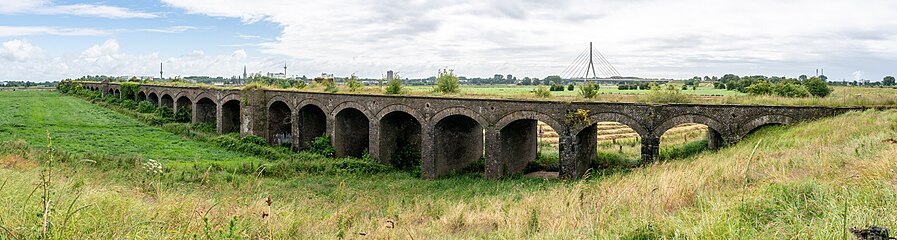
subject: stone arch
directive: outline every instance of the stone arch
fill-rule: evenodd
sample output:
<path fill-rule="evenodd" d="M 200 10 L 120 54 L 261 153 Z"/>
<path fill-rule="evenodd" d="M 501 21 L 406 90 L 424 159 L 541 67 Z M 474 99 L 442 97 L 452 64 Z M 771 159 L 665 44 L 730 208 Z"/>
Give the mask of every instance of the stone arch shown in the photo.
<path fill-rule="evenodd" d="M 230 98 L 226 97 L 221 100 L 221 123 L 219 133 L 223 133 L 240 132 L 241 120 L 241 103 L 239 98 Z"/>
<path fill-rule="evenodd" d="M 730 143 L 734 143 L 733 137 L 733 133 L 728 126 L 710 117 L 697 114 L 688 114 L 684 115 L 681 115 L 668 119 L 656 127 L 652 135 L 648 137 L 642 136 L 651 140 L 651 144 L 647 144 L 643 140 L 643 160 L 645 157 L 646 149 L 651 148 L 649 152 L 659 152 L 660 144 L 660 139 L 668 130 L 680 125 L 690 123 L 697 123 L 707 126 L 707 140 L 709 149 L 718 149 Z M 653 145 L 647 148 L 646 145 Z"/>
<path fill-rule="evenodd" d="M 115 96 L 120 98 L 121 97 L 120 90 L 118 89 L 114 89 L 113 93 L 114 95 Z"/>
<path fill-rule="evenodd" d="M 653 132 L 653 136 L 660 137 L 667 131 L 672 128 L 682 124 L 691 123 L 697 123 L 705 125 L 709 128 L 725 136 L 731 136 L 728 126 L 712 118 L 703 115 L 693 114 L 687 114 L 685 115 L 680 115 L 669 119 L 665 121 L 656 127 Z"/>
<path fill-rule="evenodd" d="M 593 114 L 588 117 L 589 122 L 593 124 L 600 122 L 616 122 L 625 125 L 635 131 L 639 136 L 643 136 L 651 134 L 644 125 L 633 118 L 625 114 L 612 112 L 603 112 L 599 113 Z M 582 131 L 584 127 L 572 132 L 578 132 Z"/>
<path fill-rule="evenodd" d="M 296 138 L 298 142 L 294 144 L 298 150 L 303 150 L 308 148 L 308 143 L 312 141 L 315 138 L 326 134 L 327 126 L 327 115 L 325 110 L 319 105 L 310 103 L 306 104 L 299 104 L 296 113 L 295 120 L 298 126 L 297 127 Z"/>
<path fill-rule="evenodd" d="M 211 122 L 215 124 L 217 116 L 217 104 L 213 98 L 205 97 L 197 97 L 198 100 L 194 102 L 193 115 L 193 123 L 207 122 Z"/>
<path fill-rule="evenodd" d="M 378 112 L 377 120 L 379 129 L 376 129 L 379 137 L 378 142 L 379 156 L 375 156 L 383 163 L 388 164 L 392 164 L 398 168 L 409 168 L 420 165 L 420 155 L 422 147 L 422 136 L 423 122 L 421 118 L 417 116 L 415 110 L 403 105 L 392 105 Z"/>
<path fill-rule="evenodd" d="M 362 109 L 360 104 L 349 102 L 338 105 L 333 112 L 334 119 L 333 135 L 332 142 L 335 149 L 335 153 L 337 157 L 343 157 L 348 156 L 357 157 L 361 157 L 364 150 L 369 147 L 370 119 L 367 114 Z"/>
<path fill-rule="evenodd" d="M 434 171 L 435 176 L 439 176 L 459 170 L 463 169 L 480 159 L 484 153 L 484 126 L 477 120 L 469 116 L 459 113 L 446 116 L 435 122 L 432 132 L 433 139 L 432 154 L 434 165 L 431 167 Z"/>
<path fill-rule="evenodd" d="M 446 117 L 453 115 L 463 115 L 475 120 L 483 127 L 489 126 L 489 122 L 481 115 L 477 112 L 467 108 L 463 107 L 451 107 L 442 110 L 438 112 L 432 117 L 431 116 L 430 122 L 437 123 Z"/>
<path fill-rule="evenodd" d="M 337 105 L 332 109 L 331 114 L 333 116 L 335 116 L 344 109 L 351 108 L 355 109 L 363 113 L 366 118 L 371 119 L 371 115 L 366 107 L 362 104 L 352 101 L 346 101 L 348 102 L 343 102 Z"/>
<path fill-rule="evenodd" d="M 417 110 L 406 105 L 400 104 L 393 104 L 382 108 L 374 115 L 373 119 L 380 120 L 387 115 L 394 112 L 402 112 L 406 113 L 410 115 L 418 121 L 422 123 L 426 120 L 423 114 L 420 114 Z"/>
<path fill-rule="evenodd" d="M 772 115 L 766 115 L 755 118 L 746 124 L 741 126 L 741 132 L 739 135 L 739 139 L 744 137 L 763 126 L 772 125 L 788 125 L 794 123 L 795 121 L 792 117 L 781 115 L 774 114 Z"/>
<path fill-rule="evenodd" d="M 276 102 L 281 102 L 287 105 L 290 109 L 294 109 L 294 106 L 292 101 L 291 101 L 286 97 L 280 95 L 276 95 L 269 98 L 266 104 L 266 107 L 270 108 L 272 104 L 274 104 Z"/>
<path fill-rule="evenodd" d="M 494 174 L 501 175 L 523 171 L 527 164 L 538 157 L 538 122 L 540 121 L 548 125 L 556 131 L 560 135 L 564 135 L 566 129 L 557 120 L 543 113 L 532 111 L 518 111 L 506 115 L 496 122 L 494 130 L 497 131 L 497 140 L 496 144 L 498 149 L 495 160 L 498 165 L 491 172 Z"/>
<path fill-rule="evenodd" d="M 177 114 L 182 109 L 187 109 L 187 112 L 190 114 L 187 119 L 179 121 L 189 121 L 192 119 L 193 110 L 192 112 L 193 106 L 193 101 L 187 96 L 181 95 L 175 98 L 175 105 L 174 103 L 175 108 L 174 110 Z"/>
<path fill-rule="evenodd" d="M 559 122 L 553 118 L 546 114 L 534 111 L 519 111 L 511 113 L 504 116 L 496 122 L 495 127 L 497 129 L 501 129 L 505 127 L 512 122 L 519 120 L 527 119 L 540 121 L 545 123 L 560 133 L 564 130 L 564 126 Z"/>
<path fill-rule="evenodd" d="M 167 107 L 173 109 L 174 107 L 174 99 L 171 95 L 167 93 L 163 93 L 160 98 L 160 101 L 161 105 L 159 106 Z"/>
<path fill-rule="evenodd" d="M 139 102 L 142 101 L 146 101 L 147 99 L 147 94 L 143 91 L 139 91 L 135 96 L 137 101 Z"/>
<path fill-rule="evenodd" d="M 193 99 L 195 103 L 196 102 L 199 102 L 200 99 L 206 98 L 210 100 L 217 105 L 219 99 L 215 97 L 215 96 L 204 91 L 200 92 L 190 99 Z"/>
<path fill-rule="evenodd" d="M 285 101 L 272 98 L 267 107 L 267 114 L 268 128 L 267 130 L 269 143 L 276 146 L 285 145 L 292 145 L 292 140 L 293 136 L 292 131 L 292 110 L 289 104 Z"/>
<path fill-rule="evenodd" d="M 307 98 L 298 102 L 296 106 L 297 109 L 301 109 L 307 106 L 311 105 L 315 106 L 320 109 L 326 113 L 330 112 L 326 107 L 327 105 L 320 101 L 316 99 L 312 98 Z"/>
<path fill-rule="evenodd" d="M 147 96 L 147 101 L 148 101 L 154 105 L 154 106 L 158 106 L 159 104 L 159 97 L 157 93 L 155 92 L 150 92 Z"/>

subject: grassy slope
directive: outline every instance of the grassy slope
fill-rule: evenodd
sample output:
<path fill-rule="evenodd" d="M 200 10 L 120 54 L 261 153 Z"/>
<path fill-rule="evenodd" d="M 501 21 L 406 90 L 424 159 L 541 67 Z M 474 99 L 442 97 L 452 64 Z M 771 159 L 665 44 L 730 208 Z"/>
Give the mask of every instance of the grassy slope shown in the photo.
<path fill-rule="evenodd" d="M 0 97 L 0 141 L 23 139 L 36 146 L 46 145 L 46 132 L 49 131 L 55 140 L 55 145 L 69 151 L 85 153 L 105 154 L 121 156 L 140 156 L 151 159 L 179 161 L 231 161 L 256 159 L 253 157 L 213 147 L 208 144 L 185 140 L 181 137 L 157 128 L 150 128 L 136 120 L 110 110 L 102 108 L 70 96 L 62 96 L 56 92 L 18 91 L 14 92 L 3 92 Z"/>
<path fill-rule="evenodd" d="M 873 224 L 897 228 L 897 209 L 892 207 L 897 195 L 897 145 L 881 143 L 882 139 L 897 136 L 897 111 L 850 113 L 849 114 L 786 128 L 778 127 L 762 130 L 739 144 L 714 153 L 707 153 L 685 160 L 660 163 L 634 170 L 612 173 L 576 182 L 512 179 L 489 181 L 467 175 L 432 181 L 418 180 L 404 173 L 326 176 L 301 174 L 287 179 L 263 178 L 212 172 L 198 182 L 182 182 L 169 175 L 161 178 L 161 187 L 146 186 L 147 179 L 137 168 L 102 171 L 76 163 L 62 165 L 56 185 L 58 208 L 56 224 L 61 228 L 67 206 L 81 193 L 74 206 L 90 205 L 72 216 L 66 229 L 57 230 L 60 237 L 112 238 L 116 237 L 179 238 L 209 234 L 215 239 L 228 232 L 228 222 L 236 218 L 235 233 L 247 237 L 314 238 L 358 237 L 359 232 L 378 238 L 473 238 L 478 237 L 501 238 L 683 237 L 696 238 L 803 238 L 828 239 L 842 237 L 845 217 L 847 227 Z M 0 168 L 0 175 L 6 183 L 0 190 L 0 224 L 20 236 L 35 234 L 39 226 L 37 197 L 26 198 L 38 180 L 35 161 L 0 155 L 4 168 Z M 748 162 L 748 156 L 759 141 L 754 160 Z M 270 208 L 263 202 L 268 195 L 274 202 Z M 81 101 L 64 97 L 67 105 Z M 388 228 L 388 221 L 395 221 L 395 228 Z M 162 139 L 176 139 L 172 136 L 158 136 Z"/>

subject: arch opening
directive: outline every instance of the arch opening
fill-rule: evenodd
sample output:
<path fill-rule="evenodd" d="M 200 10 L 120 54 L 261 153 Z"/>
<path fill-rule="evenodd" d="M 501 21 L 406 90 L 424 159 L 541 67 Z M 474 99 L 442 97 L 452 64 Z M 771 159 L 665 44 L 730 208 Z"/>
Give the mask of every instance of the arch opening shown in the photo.
<path fill-rule="evenodd" d="M 159 98 L 157 94 L 155 93 L 150 93 L 147 97 L 147 101 L 148 101 L 155 106 L 159 106 Z"/>
<path fill-rule="evenodd" d="M 660 140 L 658 160 L 664 161 L 665 160 L 680 159 L 690 157 L 706 150 L 713 150 L 718 149 L 724 146 L 724 142 L 720 133 L 715 129 L 704 124 L 698 123 L 681 123 L 671 128 L 664 132 L 659 136 Z"/>
<path fill-rule="evenodd" d="M 558 145 L 558 135 L 552 128 L 545 124 L 533 119 L 520 119 L 511 122 L 499 130 L 500 148 L 502 169 L 506 170 L 505 174 L 517 173 L 523 171 L 527 166 L 527 164 L 537 159 L 539 154 L 540 141 L 539 137 L 540 129 L 544 130 L 547 129 L 553 134 L 554 139 L 553 143 L 554 159 L 557 160 L 558 152 L 557 143 Z M 551 144 L 547 146 L 551 149 Z"/>
<path fill-rule="evenodd" d="M 121 95 L 120 94 L 120 90 L 118 89 L 114 89 L 113 93 L 115 97 L 119 97 L 119 99 Z"/>
<path fill-rule="evenodd" d="M 596 135 L 596 153 L 595 160 L 591 164 L 593 168 L 602 169 L 637 166 L 640 162 L 641 155 L 642 137 L 639 132 L 626 123 L 609 121 L 603 121 L 594 124 Z"/>
<path fill-rule="evenodd" d="M 369 146 L 369 120 L 365 114 L 359 110 L 354 108 L 347 108 L 340 111 L 336 116 L 335 122 L 333 143 L 335 150 L 336 157 L 362 157 L 363 153 Z"/>
<path fill-rule="evenodd" d="M 195 103 L 193 121 L 195 123 L 210 123 L 215 124 L 216 120 L 217 112 L 217 107 L 215 102 L 208 98 L 202 98 Z"/>
<path fill-rule="evenodd" d="M 241 119 L 240 108 L 240 100 L 231 100 L 226 102 L 222 106 L 222 117 L 221 128 L 218 133 L 226 134 L 224 133 L 240 132 Z"/>
<path fill-rule="evenodd" d="M 139 101 L 146 101 L 147 99 L 147 95 L 143 92 L 142 91 L 137 94 L 136 95 L 136 100 Z"/>
<path fill-rule="evenodd" d="M 320 107 L 313 105 L 308 105 L 299 109 L 296 119 L 298 126 L 297 137 L 298 141 L 297 146 L 297 150 L 303 150 L 308 149 L 310 142 L 314 140 L 315 137 L 323 136 L 326 132 L 326 124 L 327 118 L 325 112 Z"/>
<path fill-rule="evenodd" d="M 290 107 L 285 103 L 281 101 L 276 101 L 269 106 L 268 111 L 268 139 L 269 143 L 275 146 L 284 146 L 291 147 L 293 134 L 292 133 L 292 119 Z"/>
<path fill-rule="evenodd" d="M 192 120 L 193 111 L 192 110 L 193 106 L 192 102 L 189 98 L 185 96 L 180 96 L 175 103 L 175 121 L 180 122 L 191 122 Z"/>
<path fill-rule="evenodd" d="M 173 97 L 167 94 L 163 94 L 161 98 L 161 105 L 162 107 L 166 107 L 172 109 L 174 109 L 174 102 Z"/>
<path fill-rule="evenodd" d="M 409 113 L 400 111 L 396 111 L 385 115 L 379 122 L 380 127 L 379 132 L 379 158 L 382 163 L 390 164 L 399 169 L 406 170 L 411 170 L 420 167 L 421 139 L 421 125 L 419 121 Z"/>
<path fill-rule="evenodd" d="M 435 171 L 435 175 L 439 176 L 463 170 L 485 172 L 485 167 L 482 161 L 482 157 L 484 153 L 484 128 L 474 119 L 464 115 L 451 115 L 440 120 L 434 127 L 434 143 L 433 147 L 434 153 Z"/>

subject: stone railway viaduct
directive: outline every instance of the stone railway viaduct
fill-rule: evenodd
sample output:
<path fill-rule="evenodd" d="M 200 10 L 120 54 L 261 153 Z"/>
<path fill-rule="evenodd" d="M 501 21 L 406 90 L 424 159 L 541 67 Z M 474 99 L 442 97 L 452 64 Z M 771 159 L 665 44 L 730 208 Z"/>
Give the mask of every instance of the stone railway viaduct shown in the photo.
<path fill-rule="evenodd" d="M 758 127 L 774 124 L 789 124 L 836 115 L 858 108 L 685 104 L 663 104 L 535 101 L 322 93 L 256 89 L 242 90 L 226 90 L 192 87 L 140 85 L 136 100 L 144 100 L 175 109 L 188 108 L 192 110 L 194 122 L 215 121 L 218 133 L 239 132 L 241 136 L 256 135 L 264 137 L 273 145 L 289 145 L 295 150 L 305 149 L 308 141 L 325 134 L 330 134 L 337 156 L 361 156 L 366 148 L 372 157 L 385 164 L 390 164 L 393 153 L 408 145 L 421 153 L 422 177 L 432 179 L 459 170 L 480 159 L 485 158 L 485 177 L 494 178 L 522 171 L 528 162 L 537 158 L 537 120 L 546 123 L 559 133 L 560 174 L 562 178 L 579 178 L 589 167 L 597 152 L 597 122 L 617 122 L 627 125 L 640 135 L 642 161 L 651 162 L 659 155 L 660 137 L 669 129 L 684 123 L 698 123 L 708 126 L 708 146 L 713 149 L 736 143 Z M 119 96 L 120 85 L 113 83 L 82 83 L 85 88 Z M 586 119 L 569 117 L 579 110 L 588 110 Z"/>

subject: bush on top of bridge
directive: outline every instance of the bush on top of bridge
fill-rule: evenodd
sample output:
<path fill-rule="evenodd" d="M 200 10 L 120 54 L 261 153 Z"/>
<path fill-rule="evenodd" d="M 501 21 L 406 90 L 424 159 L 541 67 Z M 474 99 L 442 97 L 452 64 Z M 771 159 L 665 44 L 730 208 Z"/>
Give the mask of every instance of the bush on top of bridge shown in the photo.
<path fill-rule="evenodd" d="M 436 81 L 436 85 L 434 88 L 434 92 L 441 93 L 445 94 L 458 93 L 460 89 L 459 79 L 453 72 L 453 70 L 444 70 L 439 71 L 438 76 Z"/>

